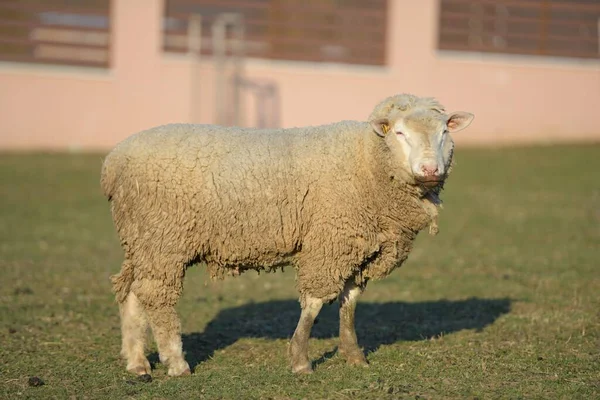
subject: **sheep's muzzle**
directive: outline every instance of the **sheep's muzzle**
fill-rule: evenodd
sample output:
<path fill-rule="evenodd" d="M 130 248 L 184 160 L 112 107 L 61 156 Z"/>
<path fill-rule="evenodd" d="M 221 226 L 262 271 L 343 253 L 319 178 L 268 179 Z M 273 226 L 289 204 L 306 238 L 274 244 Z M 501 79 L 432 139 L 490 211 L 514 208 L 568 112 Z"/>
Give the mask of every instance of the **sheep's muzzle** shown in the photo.
<path fill-rule="evenodd" d="M 444 176 L 417 176 L 416 178 L 415 176 L 415 181 L 419 184 L 427 188 L 433 188 L 437 186 L 442 184 L 444 180 Z"/>

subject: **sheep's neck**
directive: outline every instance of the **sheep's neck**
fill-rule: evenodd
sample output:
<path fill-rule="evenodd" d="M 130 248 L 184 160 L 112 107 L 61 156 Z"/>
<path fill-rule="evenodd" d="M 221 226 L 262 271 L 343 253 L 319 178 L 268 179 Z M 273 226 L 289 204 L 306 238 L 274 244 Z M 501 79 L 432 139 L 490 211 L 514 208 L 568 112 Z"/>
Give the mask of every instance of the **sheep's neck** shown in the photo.
<path fill-rule="evenodd" d="M 396 235 L 402 234 L 411 236 L 415 236 L 421 230 L 434 221 L 437 216 L 437 209 L 433 201 L 427 197 L 419 187 L 410 183 L 411 178 L 403 169 L 400 162 L 394 159 L 394 156 L 384 142 L 368 136 L 365 141 L 365 150 L 366 160 L 372 179 L 366 190 L 365 196 L 368 196 L 368 201 L 376 208 L 381 228 L 391 234 Z"/>

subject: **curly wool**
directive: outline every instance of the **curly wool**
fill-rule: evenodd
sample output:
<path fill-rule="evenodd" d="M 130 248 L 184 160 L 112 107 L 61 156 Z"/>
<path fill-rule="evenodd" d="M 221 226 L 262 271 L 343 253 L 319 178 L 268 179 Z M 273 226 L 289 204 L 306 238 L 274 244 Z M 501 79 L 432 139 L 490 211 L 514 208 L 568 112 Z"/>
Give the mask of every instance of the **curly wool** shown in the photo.
<path fill-rule="evenodd" d="M 211 276 L 236 275 L 248 270 L 271 270 L 290 263 L 296 269 L 298 289 L 303 300 L 306 295 L 333 302 L 349 279 L 363 286 L 367 280 L 384 278 L 406 259 L 418 232 L 430 224 L 437 214 L 435 203 L 401 170 L 387 138 L 381 138 L 374 134 L 369 123 L 346 121 L 324 126 L 273 130 L 259 130 L 202 125 L 171 124 L 141 132 L 120 143 L 107 157 L 103 165 L 101 182 L 104 193 L 110 200 L 114 223 L 126 254 L 122 272 L 112 277 L 114 290 L 121 302 L 132 290 L 144 305 L 151 307 L 174 305 L 182 291 L 182 283 L 186 267 L 197 262 L 205 262 Z"/>
<path fill-rule="evenodd" d="M 443 114 L 445 111 L 444 107 L 434 98 L 426 97 L 420 97 L 410 94 L 398 94 L 387 98 L 380 102 L 374 109 L 369 117 L 369 120 L 373 120 L 381 118 L 387 118 L 396 113 L 399 113 L 405 115 L 421 111 L 433 111 L 437 113 L 440 118 L 444 118 Z"/>

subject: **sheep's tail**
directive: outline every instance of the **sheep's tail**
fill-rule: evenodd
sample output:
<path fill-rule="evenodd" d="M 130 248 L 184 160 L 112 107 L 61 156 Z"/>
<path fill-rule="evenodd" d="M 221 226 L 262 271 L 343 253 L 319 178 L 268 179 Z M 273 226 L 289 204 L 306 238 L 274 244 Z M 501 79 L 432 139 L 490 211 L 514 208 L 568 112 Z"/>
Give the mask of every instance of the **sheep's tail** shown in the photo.
<path fill-rule="evenodd" d="M 115 190 L 117 181 L 122 169 L 122 163 L 119 162 L 119 157 L 115 157 L 111 152 L 106 158 L 103 163 L 101 171 L 101 177 L 100 182 L 103 193 L 109 200 L 113 197 Z"/>
<path fill-rule="evenodd" d="M 120 273 L 111 276 L 111 280 L 113 285 L 113 290 L 119 303 L 123 303 L 129 294 L 131 285 L 134 279 L 134 264 L 129 260 L 125 260 L 122 265 Z"/>

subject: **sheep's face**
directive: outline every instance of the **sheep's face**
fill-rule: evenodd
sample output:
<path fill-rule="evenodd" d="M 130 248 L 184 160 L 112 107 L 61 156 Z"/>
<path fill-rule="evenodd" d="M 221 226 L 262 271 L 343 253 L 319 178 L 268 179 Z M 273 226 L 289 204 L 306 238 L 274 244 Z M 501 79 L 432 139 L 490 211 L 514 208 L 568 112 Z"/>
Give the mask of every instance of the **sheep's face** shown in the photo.
<path fill-rule="evenodd" d="M 380 119 L 370 122 L 377 134 L 390 140 L 392 135 L 394 147 L 399 148 L 404 158 L 401 162 L 417 183 L 428 188 L 436 187 L 443 182 L 450 166 L 454 144 L 450 134 L 466 128 L 474 118 L 472 114 L 464 112 L 458 112 L 446 115 L 430 110 L 421 110 L 405 115 L 400 115 L 395 118 L 388 118 Z"/>

